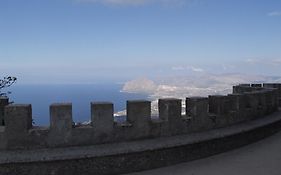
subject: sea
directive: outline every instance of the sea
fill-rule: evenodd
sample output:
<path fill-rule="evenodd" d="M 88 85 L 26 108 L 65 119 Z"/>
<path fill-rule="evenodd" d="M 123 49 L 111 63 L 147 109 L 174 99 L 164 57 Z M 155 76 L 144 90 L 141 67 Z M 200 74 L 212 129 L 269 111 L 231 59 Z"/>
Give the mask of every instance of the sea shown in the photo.
<path fill-rule="evenodd" d="M 124 84 L 108 83 L 104 84 L 46 84 L 27 84 L 15 84 L 7 90 L 11 91 L 11 94 L 9 94 L 10 101 L 12 101 L 16 104 L 32 104 L 32 111 L 33 121 L 35 125 L 40 126 L 48 126 L 50 122 L 49 111 L 49 106 L 53 103 L 63 103 L 68 102 L 72 103 L 73 122 L 80 123 L 90 121 L 90 103 L 99 101 L 104 102 L 112 102 L 114 105 L 114 112 L 118 112 L 124 110 L 126 107 L 126 100 L 143 99 L 148 99 L 148 95 L 144 94 L 129 93 L 125 92 L 120 92 Z"/>

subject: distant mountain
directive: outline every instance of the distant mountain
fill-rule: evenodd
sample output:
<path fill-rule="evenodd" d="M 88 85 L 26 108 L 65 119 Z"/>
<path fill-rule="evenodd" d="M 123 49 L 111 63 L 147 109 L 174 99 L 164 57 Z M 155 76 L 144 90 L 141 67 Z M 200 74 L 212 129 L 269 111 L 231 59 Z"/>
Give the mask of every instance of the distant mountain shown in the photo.
<path fill-rule="evenodd" d="M 281 82 L 281 77 L 265 76 L 256 75 L 236 74 L 222 74 L 218 75 L 212 74 L 203 74 L 201 73 L 197 75 L 187 76 L 163 77 L 154 80 L 150 80 L 146 78 L 141 78 L 130 81 L 124 84 L 122 91 L 126 92 L 135 93 L 145 93 L 149 95 L 152 101 L 152 113 L 157 115 L 157 99 L 162 98 L 176 98 L 185 99 L 186 97 L 195 96 L 221 95 L 225 95 L 232 92 L 232 86 L 243 83 L 261 83 L 270 82 L 272 83 L 277 82 Z M 125 113 L 125 111 L 121 111 L 120 115 Z M 183 107 L 185 107 L 184 100 L 183 102 Z"/>
<path fill-rule="evenodd" d="M 206 96 L 216 94 L 224 94 L 231 93 L 232 86 L 242 83 L 252 83 L 275 82 L 281 82 L 281 77 L 260 76 L 256 75 L 232 74 L 222 74 L 218 75 L 210 74 L 202 74 L 198 75 L 186 76 L 164 77 L 154 80 L 150 80 L 146 78 L 141 78 L 129 81 L 123 87 L 122 91 L 126 92 L 135 93 L 145 93 L 149 95 L 154 98 L 161 98 L 170 97 L 183 98 L 187 96 Z"/>
<path fill-rule="evenodd" d="M 144 93 L 149 94 L 154 93 L 157 88 L 157 86 L 153 81 L 146 78 L 139 78 L 134 80 L 133 80 L 125 83 L 122 89 L 122 91 L 132 93 Z"/>

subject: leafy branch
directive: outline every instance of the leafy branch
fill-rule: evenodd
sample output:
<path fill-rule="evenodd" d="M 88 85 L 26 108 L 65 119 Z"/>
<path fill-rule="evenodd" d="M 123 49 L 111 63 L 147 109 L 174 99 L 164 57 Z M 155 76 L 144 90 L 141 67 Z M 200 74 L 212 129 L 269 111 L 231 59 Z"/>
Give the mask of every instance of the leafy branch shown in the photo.
<path fill-rule="evenodd" d="M 5 88 L 7 88 L 11 86 L 15 83 L 16 83 L 17 79 L 16 77 L 6 76 L 8 77 L 4 77 L 3 79 L 0 79 L 0 96 L 8 96 L 6 95 L 10 94 L 12 93 L 9 91 L 5 92 L 1 91 Z"/>

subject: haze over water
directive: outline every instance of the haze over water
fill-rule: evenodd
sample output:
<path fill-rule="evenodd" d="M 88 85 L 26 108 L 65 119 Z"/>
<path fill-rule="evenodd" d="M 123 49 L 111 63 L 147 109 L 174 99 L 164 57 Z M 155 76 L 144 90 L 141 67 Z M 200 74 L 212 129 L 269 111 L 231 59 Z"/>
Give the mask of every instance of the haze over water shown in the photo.
<path fill-rule="evenodd" d="M 135 99 L 147 99 L 147 95 L 131 93 L 121 92 L 122 86 L 121 84 L 115 84 L 75 84 L 47 85 L 19 85 L 15 84 L 11 89 L 12 93 L 10 96 L 10 99 L 15 102 L 21 104 L 32 104 L 33 112 L 33 118 L 36 125 L 49 125 L 49 105 L 53 103 L 68 102 L 72 102 L 73 114 L 73 118 L 74 122 L 86 122 L 90 120 L 90 102 L 95 101 L 106 101 L 114 103 L 114 108 L 115 112 L 126 109 L 126 100 Z"/>
<path fill-rule="evenodd" d="M 115 103 L 115 112 L 123 110 L 127 99 L 148 98 L 154 102 L 157 98 L 170 97 L 184 98 L 191 95 L 206 95 L 231 92 L 231 86 L 237 83 L 247 83 L 248 81 L 263 82 L 271 81 L 278 82 L 279 78 L 265 78 L 263 77 L 281 76 L 281 1 L 275 0 L 235 0 L 231 1 L 219 0 L 80 0 L 0 0 L 0 79 L 4 76 L 14 76 L 18 78 L 18 83 L 13 86 L 11 98 L 17 103 L 32 103 L 36 124 L 47 124 L 49 120 L 48 106 L 55 102 L 73 102 L 73 117 L 75 121 L 88 121 L 90 117 L 89 103 L 94 100 L 111 101 Z M 120 89 L 126 92 L 136 92 L 137 94 L 120 93 Z M 121 81 L 125 86 L 117 85 Z M 142 82 L 139 78 L 146 80 Z"/>
<path fill-rule="evenodd" d="M 123 82 L 140 77 L 156 78 L 160 76 L 189 75 L 193 72 L 207 73 L 238 73 L 260 75 L 281 75 L 281 0 L 235 0 L 231 1 L 221 0 L 88 0 L 0 0 L 0 76 L 8 75 L 18 77 L 20 83 L 46 83 L 62 83 L 69 84 L 76 83 Z"/>

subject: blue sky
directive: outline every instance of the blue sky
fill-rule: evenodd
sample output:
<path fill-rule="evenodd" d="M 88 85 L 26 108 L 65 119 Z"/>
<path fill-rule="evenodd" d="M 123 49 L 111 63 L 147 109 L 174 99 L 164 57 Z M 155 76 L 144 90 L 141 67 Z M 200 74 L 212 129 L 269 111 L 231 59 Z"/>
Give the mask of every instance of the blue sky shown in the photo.
<path fill-rule="evenodd" d="M 156 76 L 183 75 L 195 72 L 226 73 L 241 73 L 275 75 L 281 75 L 281 0 L 276 0 L 0 0 L 0 75 L 16 75 L 22 83 L 63 82 L 78 82 L 93 83 L 103 81 L 122 81 L 141 76 L 151 77 Z"/>

